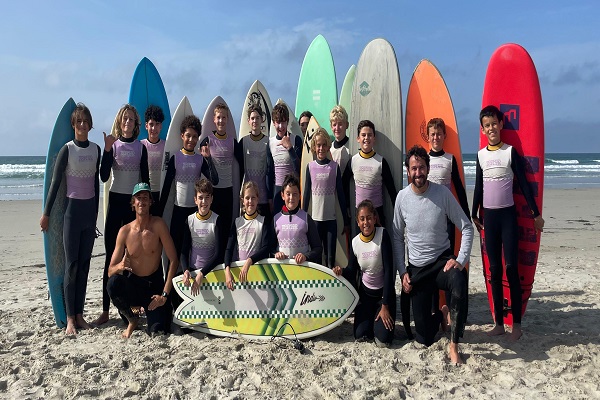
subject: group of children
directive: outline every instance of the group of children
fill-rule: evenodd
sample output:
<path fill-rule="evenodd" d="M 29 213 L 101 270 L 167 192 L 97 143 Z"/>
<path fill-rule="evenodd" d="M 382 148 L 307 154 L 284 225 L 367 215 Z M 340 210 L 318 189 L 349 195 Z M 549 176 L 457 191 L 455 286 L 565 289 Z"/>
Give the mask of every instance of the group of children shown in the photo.
<path fill-rule="evenodd" d="M 252 264 L 271 255 L 278 259 L 292 259 L 299 263 L 310 261 L 325 265 L 354 284 L 361 297 L 355 313 L 354 335 L 356 339 L 374 339 L 383 346 L 392 342 L 396 314 L 395 271 L 392 243 L 386 230 L 383 210 L 384 188 L 393 204 L 397 193 L 387 161 L 375 151 L 375 126 L 370 120 L 362 120 L 357 127 L 358 154 L 350 154 L 346 132 L 349 126 L 347 112 L 339 105 L 330 112 L 330 124 L 334 137 L 333 142 L 325 129 L 316 130 L 310 146 L 315 159 L 306 166 L 306 186 L 301 189 L 299 178 L 303 139 L 288 132 L 289 112 L 286 104 L 275 105 L 271 113 L 276 136 L 268 137 L 260 131 L 265 112 L 257 104 L 249 107 L 247 116 L 251 131 L 238 142 L 234 133 L 226 130 L 229 111 L 225 104 L 218 104 L 214 111 L 215 129 L 195 152 L 203 128 L 195 115 L 187 116 L 180 125 L 182 149 L 169 159 L 163 185 L 160 191 L 164 143 L 159 137 L 164 116 L 160 108 L 151 105 L 145 112 L 145 124 L 149 137 L 139 142 L 140 119 L 134 107 L 126 104 L 118 111 L 113 135 L 104 135 L 104 152 L 100 158 L 100 148 L 87 139 L 93 121 L 86 105 L 78 104 L 70 119 L 76 135 L 59 154 L 41 223 L 42 231 L 48 228 L 48 217 L 62 177 L 66 176 L 68 205 L 65 220 L 64 240 L 67 263 L 65 270 L 65 295 L 68 319 L 67 334 L 90 326 L 82 317 L 99 196 L 99 178 L 105 183 L 112 173 L 104 235 L 106 256 L 103 284 L 103 312 L 94 324 L 107 322 L 110 300 L 106 288 L 108 269 L 119 229 L 135 218 L 131 203 L 132 188 L 140 181 L 150 184 L 152 192 L 152 214 L 162 216 L 172 190 L 174 194 L 170 233 L 181 261 L 184 283 L 191 286 L 192 295 L 197 295 L 204 277 L 217 265 L 224 261 L 227 288 L 234 290 L 236 285 L 231 266 L 233 261 L 244 261 L 237 278 L 241 282 L 246 281 Z M 486 245 L 491 262 L 494 304 L 501 303 L 501 251 L 504 246 L 516 324 L 520 323 L 520 288 L 516 271 L 516 233 L 506 240 L 517 229 L 512 202 L 512 177 L 516 176 L 532 210 L 538 230 L 544 227 L 528 187 L 515 149 L 500 142 L 502 115 L 495 107 L 483 109 L 480 122 L 490 144 L 478 153 L 473 221 L 479 229 L 486 229 Z M 454 188 L 465 214 L 469 216 L 465 191 L 459 177 L 455 157 L 444 152 L 445 126 L 443 120 L 435 118 L 428 123 L 431 164 L 430 180 Z M 337 235 L 349 235 L 352 218 L 356 221 L 354 237 L 348 241 L 348 265 L 335 265 Z M 234 159 L 245 182 L 240 192 L 241 216 L 232 214 L 234 192 L 232 183 Z M 503 333 L 502 315 L 497 310 L 495 334 Z M 483 226 L 476 216 L 481 206 L 487 211 Z M 337 218 L 344 220 L 344 232 L 337 232 Z M 453 237 L 455 228 L 448 222 L 448 236 Z M 351 200 L 349 187 L 352 180 L 356 189 Z M 308 114 L 303 114 L 299 122 L 307 124 Z M 340 217 L 336 212 L 336 202 L 342 212 Z M 350 203 L 356 204 L 355 210 L 349 210 Z"/>

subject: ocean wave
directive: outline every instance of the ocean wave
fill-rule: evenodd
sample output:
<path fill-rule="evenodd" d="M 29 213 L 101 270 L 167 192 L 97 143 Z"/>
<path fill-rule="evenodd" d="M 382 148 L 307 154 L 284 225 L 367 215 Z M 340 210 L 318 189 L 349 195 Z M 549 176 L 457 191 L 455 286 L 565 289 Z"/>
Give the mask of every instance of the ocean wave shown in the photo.
<path fill-rule="evenodd" d="M 38 183 L 40 184 L 33 184 L 13 185 L 0 185 L 0 190 L 5 189 L 9 189 L 28 188 L 38 188 L 43 187 L 43 183 Z"/>
<path fill-rule="evenodd" d="M 0 164 L 0 178 L 43 178 L 45 171 L 45 164 Z"/>
<path fill-rule="evenodd" d="M 548 162 L 565 165 L 572 164 L 579 164 L 579 160 L 556 160 L 548 158 L 548 159 L 545 160 Z"/>

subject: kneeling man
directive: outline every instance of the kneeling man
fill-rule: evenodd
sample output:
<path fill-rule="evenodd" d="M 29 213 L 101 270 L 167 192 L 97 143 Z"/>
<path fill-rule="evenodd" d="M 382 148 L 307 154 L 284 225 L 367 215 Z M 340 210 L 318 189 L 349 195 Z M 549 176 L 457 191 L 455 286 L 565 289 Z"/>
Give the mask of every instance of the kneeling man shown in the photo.
<path fill-rule="evenodd" d="M 428 346 L 432 344 L 440 325 L 445 326 L 446 322 L 443 313 L 432 305 L 435 291 L 440 290 L 450 291 L 451 341 L 448 353 L 452 363 L 464 363 L 458 351 L 458 342 L 464 331 L 464 314 L 466 310 L 467 284 L 465 265 L 469 260 L 473 237 L 473 228 L 468 218 L 450 191 L 444 186 L 428 181 L 429 167 L 429 156 L 426 150 L 417 144 L 408 151 L 405 161 L 410 184 L 398 193 L 395 204 L 393 229 L 394 250 L 397 268 L 401 278 L 403 291 L 410 294 L 415 324 L 417 341 Z M 461 245 L 457 257 L 453 254 L 447 231 L 447 217 L 462 233 Z M 406 247 L 408 247 L 408 266 L 406 262 Z"/>
<path fill-rule="evenodd" d="M 132 307 L 142 307 L 145 311 L 147 319 L 147 333 L 167 331 L 171 315 L 170 308 L 167 304 L 167 297 L 172 288 L 172 280 L 175 274 L 178 263 L 176 251 L 167 226 L 162 218 L 152 216 L 149 211 L 152 201 L 150 186 L 146 183 L 139 183 L 134 186 L 131 203 L 136 215 L 136 219 L 119 230 L 108 273 L 109 277 L 107 289 L 113 303 L 118 309 L 121 315 L 127 319 L 128 325 L 121 336 L 129 338 L 137 326 L 139 317 L 132 311 Z M 169 268 L 166 283 L 163 277 L 163 271 L 161 267 L 161 257 L 163 246 L 169 259 Z"/>

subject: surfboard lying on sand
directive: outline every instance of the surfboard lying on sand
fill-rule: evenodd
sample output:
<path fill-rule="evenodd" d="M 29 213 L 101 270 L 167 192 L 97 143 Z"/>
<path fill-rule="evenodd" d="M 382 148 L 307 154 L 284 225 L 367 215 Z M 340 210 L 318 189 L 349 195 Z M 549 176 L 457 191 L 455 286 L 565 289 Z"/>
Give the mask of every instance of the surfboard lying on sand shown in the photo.
<path fill-rule="evenodd" d="M 492 54 L 486 74 L 482 100 L 482 107 L 495 104 L 504 114 L 504 128 L 501 133 L 502 141 L 514 147 L 525 159 L 526 175 L 538 208 L 542 213 L 544 181 L 544 125 L 542 99 L 538 76 L 533 60 L 524 48 L 516 44 L 506 44 L 501 46 Z M 518 268 L 522 291 L 522 314 L 524 314 L 532 290 L 539 252 L 541 236 L 535 229 L 529 207 L 516 182 L 513 186 L 519 232 L 518 253 Z M 490 283 L 489 262 L 485 249 L 485 232 L 480 230 L 481 249 L 486 285 L 492 317 L 494 313 Z M 504 323 L 512 325 L 510 293 L 505 273 L 503 273 L 504 299 Z M 487 145 L 487 137 L 480 131 L 480 149 Z"/>
<path fill-rule="evenodd" d="M 63 240 L 64 215 L 66 208 L 66 179 L 63 178 L 49 216 L 48 230 L 43 235 L 45 260 L 49 292 L 56 323 L 59 328 L 66 328 L 67 318 L 64 297 L 64 289 L 65 257 Z M 74 139 L 75 134 L 71 122 L 71 115 L 77 105 L 71 97 L 62 108 L 57 118 L 50 138 L 46 161 L 43 192 L 43 209 L 44 209 L 49 189 L 52 181 L 56 159 L 59 151 L 66 143 Z"/>
<path fill-rule="evenodd" d="M 235 286 L 232 292 L 226 287 L 224 265 L 219 265 L 205 277 L 200 288 L 200 295 L 191 296 L 191 287 L 183 286 L 183 275 L 173 278 L 174 288 L 183 301 L 175 312 L 173 321 L 179 325 L 217 336 L 240 336 L 252 339 L 270 339 L 273 335 L 277 335 L 294 338 L 294 331 L 299 339 L 309 338 L 326 332 L 341 324 L 352 312 L 358 302 L 359 297 L 356 291 L 346 279 L 336 276 L 326 267 L 308 262 L 298 266 L 293 260 L 264 259 L 250 267 L 247 282 L 241 284 L 238 279 L 243 262 L 232 263 L 231 270 L 235 280 Z"/>

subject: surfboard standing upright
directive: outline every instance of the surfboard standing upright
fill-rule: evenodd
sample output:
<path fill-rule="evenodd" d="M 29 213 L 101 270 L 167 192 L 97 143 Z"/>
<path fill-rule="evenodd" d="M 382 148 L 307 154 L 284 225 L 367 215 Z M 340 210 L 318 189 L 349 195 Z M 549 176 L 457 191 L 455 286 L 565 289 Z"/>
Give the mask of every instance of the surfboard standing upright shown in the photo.
<path fill-rule="evenodd" d="M 235 279 L 235 290 L 231 291 L 226 287 L 223 263 L 205 277 L 197 296 L 191 296 L 191 288 L 183 285 L 182 276 L 173 278 L 174 288 L 184 302 L 175 310 L 174 322 L 182 326 L 218 336 L 240 336 L 252 339 L 269 339 L 274 336 L 303 339 L 315 336 L 328 331 L 339 325 L 351 314 L 359 300 L 357 292 L 345 278 L 336 276 L 326 267 L 308 262 L 298 266 L 293 260 L 264 259 L 251 266 L 245 283 L 239 283 L 239 273 L 244 262 L 236 262 L 232 264 L 231 271 Z"/>
<path fill-rule="evenodd" d="M 48 230 L 44 234 L 44 252 L 49 292 L 56 323 L 59 328 L 64 328 L 67 323 L 67 318 L 64 297 L 64 289 L 65 257 L 63 239 L 64 214 L 66 207 L 66 179 L 62 179 L 55 202 L 50 213 Z M 52 180 L 57 155 L 61 148 L 68 142 L 73 139 L 75 134 L 71 122 L 71 115 L 76 106 L 74 101 L 71 97 L 63 106 L 57 118 L 50 139 L 47 153 L 43 192 L 43 210 L 44 208 Z"/>
<path fill-rule="evenodd" d="M 351 112 L 352 94 L 354 82 L 355 82 L 356 66 L 353 64 L 348 70 L 344 79 L 343 83 L 339 97 L 339 103 L 346 111 L 350 117 Z"/>
<path fill-rule="evenodd" d="M 538 76 L 533 60 L 524 48 L 516 44 L 506 44 L 501 46 L 493 53 L 488 66 L 483 90 L 482 107 L 495 104 L 504 114 L 504 128 L 501 133 L 502 141 L 513 146 L 524 158 L 526 163 L 526 175 L 538 208 L 542 213 L 544 181 L 544 125 L 542 99 Z M 535 230 L 529 208 L 524 197 L 518 189 L 518 185 L 513 185 L 519 231 L 518 252 L 518 268 L 522 291 L 522 314 L 524 314 L 532 290 L 539 252 L 541 235 Z M 485 249 L 485 232 L 480 230 L 481 250 L 488 298 L 492 315 L 494 314 L 490 282 L 489 262 Z M 504 323 L 512 325 L 510 294 L 505 272 L 503 273 L 504 311 Z M 487 137 L 480 130 L 480 149 L 487 145 Z"/>
<path fill-rule="evenodd" d="M 238 143 L 246 135 L 250 134 L 251 128 L 248 122 L 248 117 L 247 113 L 249 108 L 253 105 L 256 104 L 260 106 L 265 116 L 265 119 L 261 125 L 261 132 L 268 137 L 271 123 L 272 102 L 264 85 L 257 79 L 251 86 L 244 101 L 240 123 L 240 128 L 237 135 Z"/>
<path fill-rule="evenodd" d="M 312 42 L 307 51 L 302 65 L 299 79 L 296 100 L 295 113 L 296 119 L 305 110 L 312 112 L 320 126 L 326 129 L 331 137 L 334 138 L 329 125 L 329 114 L 331 110 L 337 103 L 337 84 L 334 64 L 330 48 L 326 40 L 322 35 L 318 35 Z"/>
<path fill-rule="evenodd" d="M 373 122 L 376 130 L 375 141 L 375 151 L 386 159 L 390 167 L 396 190 L 401 190 L 403 183 L 403 162 L 402 158 L 403 138 L 402 101 L 400 79 L 396 56 L 393 48 L 390 43 L 380 38 L 369 42 L 363 51 L 358 62 L 352 94 L 352 102 L 350 118 L 349 133 L 350 157 L 354 156 L 359 150 L 356 131 L 359 121 L 367 119 Z M 385 228 L 392 234 L 393 211 L 395 198 L 390 200 L 387 191 L 384 195 L 384 211 L 387 222 Z M 354 196 L 350 196 L 351 218 L 355 222 L 355 209 L 356 205 Z M 351 187 L 350 194 L 354 193 Z"/>

